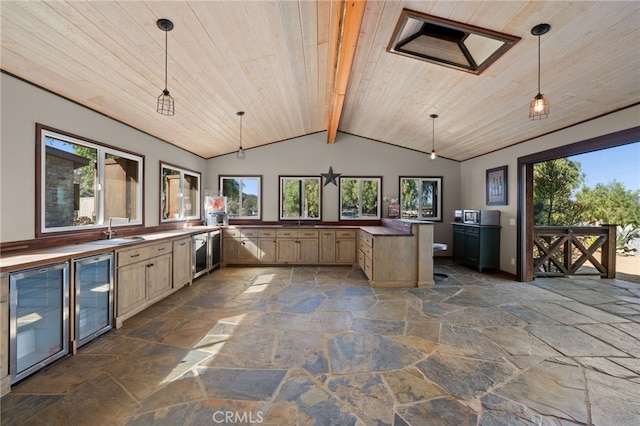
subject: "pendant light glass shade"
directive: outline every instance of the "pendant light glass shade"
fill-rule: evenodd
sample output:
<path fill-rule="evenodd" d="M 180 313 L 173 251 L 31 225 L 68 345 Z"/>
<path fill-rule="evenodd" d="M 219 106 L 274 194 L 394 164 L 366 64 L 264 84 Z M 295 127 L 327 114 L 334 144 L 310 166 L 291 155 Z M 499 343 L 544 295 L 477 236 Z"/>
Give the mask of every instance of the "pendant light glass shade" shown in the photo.
<path fill-rule="evenodd" d="M 163 31 L 165 31 L 165 87 L 157 100 L 157 112 L 163 115 L 172 116 L 175 114 L 174 107 L 174 100 L 171 96 L 167 88 L 168 42 L 168 32 L 173 29 L 173 22 L 167 19 L 159 19 L 157 22 L 157 26 Z"/>
<path fill-rule="evenodd" d="M 240 118 L 240 137 L 239 148 L 236 154 L 236 158 L 239 160 L 244 160 L 246 155 L 244 150 L 242 147 L 242 118 L 244 114 L 244 111 L 240 111 L 236 113 Z"/>
<path fill-rule="evenodd" d="M 430 116 L 432 119 L 432 150 L 430 154 L 430 160 L 436 160 L 437 158 L 437 154 L 435 150 L 435 119 L 439 117 L 438 116 L 437 114 L 431 114 Z"/>
<path fill-rule="evenodd" d="M 540 85 L 540 36 L 547 33 L 550 28 L 550 24 L 539 24 L 532 28 L 531 33 L 538 37 L 538 92 L 533 101 L 531 102 L 529 110 L 529 118 L 533 120 L 545 119 L 549 114 L 549 101 L 541 94 Z"/>

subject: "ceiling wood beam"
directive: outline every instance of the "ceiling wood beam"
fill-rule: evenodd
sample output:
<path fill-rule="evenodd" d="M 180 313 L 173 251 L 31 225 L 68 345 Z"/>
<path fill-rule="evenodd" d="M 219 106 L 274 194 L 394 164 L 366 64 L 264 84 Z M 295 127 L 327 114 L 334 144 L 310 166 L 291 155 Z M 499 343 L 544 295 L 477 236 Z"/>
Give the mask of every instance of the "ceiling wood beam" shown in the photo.
<path fill-rule="evenodd" d="M 335 142 L 350 74 L 355 54 L 366 3 L 366 0 L 337 0 L 332 2 L 331 23 L 331 41 L 328 82 L 330 86 L 330 92 L 327 119 L 327 144 Z"/>

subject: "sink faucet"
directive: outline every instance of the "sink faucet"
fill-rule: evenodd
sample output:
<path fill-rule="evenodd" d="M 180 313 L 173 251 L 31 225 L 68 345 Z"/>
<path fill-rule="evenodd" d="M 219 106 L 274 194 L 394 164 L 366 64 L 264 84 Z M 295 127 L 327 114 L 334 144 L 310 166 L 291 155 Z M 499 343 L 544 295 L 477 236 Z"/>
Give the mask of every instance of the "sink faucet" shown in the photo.
<path fill-rule="evenodd" d="M 116 231 L 111 229 L 112 228 L 112 224 L 114 220 L 119 221 L 126 221 L 127 223 L 131 220 L 130 219 L 125 217 L 109 217 L 108 226 L 108 227 L 107 231 L 104 231 L 104 233 L 107 237 L 107 239 L 112 239 L 112 236 L 116 234 L 117 233 Z"/>

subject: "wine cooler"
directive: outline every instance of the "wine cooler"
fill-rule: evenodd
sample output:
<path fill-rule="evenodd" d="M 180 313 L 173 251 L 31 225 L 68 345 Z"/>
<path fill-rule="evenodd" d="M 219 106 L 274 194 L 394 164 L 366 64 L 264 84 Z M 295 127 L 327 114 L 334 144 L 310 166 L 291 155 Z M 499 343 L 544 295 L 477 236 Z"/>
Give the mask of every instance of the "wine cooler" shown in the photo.
<path fill-rule="evenodd" d="M 102 334 L 112 329 L 113 319 L 113 269 L 114 261 L 113 252 L 75 260 L 75 340 L 78 348 Z"/>
<path fill-rule="evenodd" d="M 10 371 L 12 384 L 20 380 L 56 360 L 69 353 L 69 264 L 65 262 L 13 273 L 9 275 L 10 290 Z"/>

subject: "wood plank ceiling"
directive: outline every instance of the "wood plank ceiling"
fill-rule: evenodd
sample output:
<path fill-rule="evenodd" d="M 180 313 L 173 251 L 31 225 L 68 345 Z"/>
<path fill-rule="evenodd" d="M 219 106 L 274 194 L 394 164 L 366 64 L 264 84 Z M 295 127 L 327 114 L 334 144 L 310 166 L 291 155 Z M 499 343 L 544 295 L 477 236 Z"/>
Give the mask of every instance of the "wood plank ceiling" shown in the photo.
<path fill-rule="evenodd" d="M 264 1 L 69 1 L 47 2 L 39 1 L 1 2 L 1 69 L 207 159 L 237 150 L 239 139 L 238 110 L 247 111 L 243 119 L 243 147 L 247 149 L 329 129 L 328 142 L 336 130 L 424 152 L 431 150 L 432 112 L 441 115 L 435 123 L 436 148 L 441 156 L 461 161 L 634 104 L 640 100 L 640 1 L 574 2 L 546 1 L 367 1 L 360 22 L 355 1 Z M 479 76 L 389 53 L 386 49 L 402 9 L 405 8 L 521 37 L 521 41 Z M 537 92 L 537 38 L 530 33 L 532 27 L 541 22 L 549 23 L 552 30 L 541 38 L 542 93 L 551 101 L 551 115 L 543 121 L 529 121 L 527 107 Z M 164 87 L 165 34 L 155 26 L 158 18 L 170 18 L 176 27 L 168 35 L 168 87 L 176 103 L 176 116 L 168 117 L 155 113 L 156 99 Z M 356 27 L 357 40 L 349 39 Z M 347 31 L 338 36 L 341 24 Z"/>

